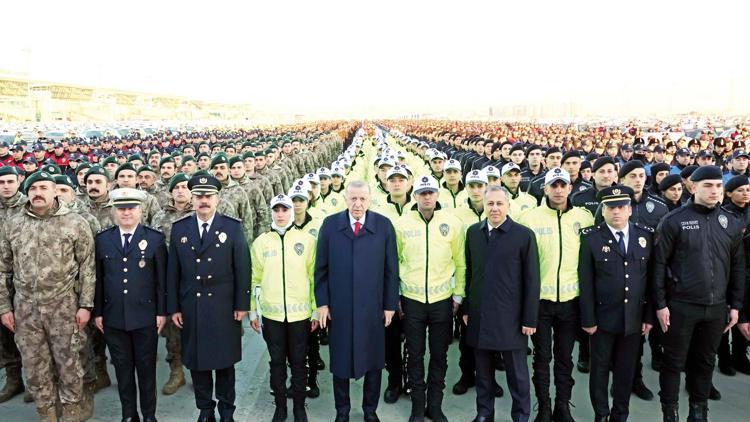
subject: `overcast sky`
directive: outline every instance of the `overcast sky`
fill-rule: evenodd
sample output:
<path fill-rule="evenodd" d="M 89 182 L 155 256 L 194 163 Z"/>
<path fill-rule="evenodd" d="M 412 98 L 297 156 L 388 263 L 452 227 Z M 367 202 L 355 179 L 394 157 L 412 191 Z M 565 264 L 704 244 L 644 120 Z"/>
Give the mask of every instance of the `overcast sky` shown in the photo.
<path fill-rule="evenodd" d="M 32 78 L 195 97 L 210 100 L 249 103 L 260 110 L 279 110 L 283 112 L 373 116 L 400 113 L 445 113 L 517 104 L 577 103 L 585 110 L 600 109 L 604 112 L 750 111 L 749 32 L 747 2 L 623 1 L 531 1 L 503 2 L 382 0 L 378 1 L 153 1 L 104 2 L 16 0 L 3 6 L 0 71 L 28 71 Z"/>

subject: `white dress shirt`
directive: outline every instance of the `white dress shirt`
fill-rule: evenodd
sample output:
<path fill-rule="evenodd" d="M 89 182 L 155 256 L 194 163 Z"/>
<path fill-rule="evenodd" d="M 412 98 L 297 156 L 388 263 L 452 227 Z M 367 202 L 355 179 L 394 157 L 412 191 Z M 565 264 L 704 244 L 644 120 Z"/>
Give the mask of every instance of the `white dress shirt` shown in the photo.
<path fill-rule="evenodd" d="M 120 227 L 119 231 L 120 229 L 121 244 L 124 249 L 125 246 L 125 234 L 129 234 L 129 241 L 132 242 L 133 240 L 134 233 L 137 227 L 137 226 L 132 229 L 133 230 L 127 231 L 122 231 L 124 230 Z"/>
<path fill-rule="evenodd" d="M 203 239 L 202 238 L 203 230 L 203 225 L 204 223 L 208 223 L 208 225 L 206 229 L 207 233 L 210 231 L 212 223 L 215 217 L 215 214 L 211 216 L 210 220 L 205 221 L 201 220 L 202 219 L 196 215 L 199 232 L 199 238 Z"/>
<path fill-rule="evenodd" d="M 359 220 L 355 219 L 350 212 L 348 215 L 349 215 L 350 226 L 354 232 L 355 228 L 355 224 L 358 220 L 361 224 L 360 231 L 364 224 L 365 224 L 366 212 L 365 213 Z"/>
<path fill-rule="evenodd" d="M 611 232 L 614 238 L 619 242 L 619 237 L 617 234 L 618 231 L 623 233 L 623 239 L 625 246 L 626 253 L 627 253 L 629 241 L 629 224 L 626 225 L 622 230 L 618 230 L 607 224 L 607 226 Z"/>

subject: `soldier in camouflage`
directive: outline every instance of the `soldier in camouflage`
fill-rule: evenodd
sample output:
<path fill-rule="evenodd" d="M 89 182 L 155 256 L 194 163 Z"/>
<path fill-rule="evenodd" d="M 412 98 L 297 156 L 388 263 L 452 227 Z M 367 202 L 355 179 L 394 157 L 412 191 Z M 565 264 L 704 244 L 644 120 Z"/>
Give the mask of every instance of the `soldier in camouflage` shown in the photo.
<path fill-rule="evenodd" d="M 169 181 L 176 172 L 176 166 L 174 158 L 170 156 L 166 156 L 159 161 L 159 171 L 160 177 L 155 184 L 155 194 L 161 206 L 169 202 L 170 196 L 168 190 Z"/>
<path fill-rule="evenodd" d="M 115 173 L 115 179 L 119 188 L 130 188 L 137 189 L 137 172 L 131 163 L 125 163 L 118 168 Z M 145 195 L 145 198 L 141 205 L 142 213 L 141 223 L 145 225 L 151 225 L 152 219 L 161 208 L 156 197 L 156 196 L 144 191 Z"/>
<path fill-rule="evenodd" d="M 283 187 L 283 183 L 279 174 L 273 173 L 267 163 L 267 156 L 265 151 L 261 151 L 255 155 L 255 169 L 257 174 L 267 178 L 271 182 L 273 189 L 273 196 L 281 194 L 287 194 Z"/>
<path fill-rule="evenodd" d="M 4 403 L 25 390 L 21 374 L 22 363 L 20 353 L 15 343 L 13 333 L 3 325 L 0 328 L 0 368 L 6 368 L 6 383 L 0 392 L 0 403 Z M 15 166 L 2 166 L 0 170 L 0 225 L 4 224 L 13 216 L 23 211 L 28 198 L 19 190 L 20 184 L 20 179 Z M 6 284 L 6 279 L 0 276 L 0 283 Z M 7 287 L 11 288 L 11 280 L 7 279 Z"/>
<path fill-rule="evenodd" d="M 41 421 L 56 421 L 55 404 L 58 398 L 62 404 L 62 421 L 80 421 L 80 404 L 83 392 L 80 352 L 86 337 L 84 329 L 89 320 L 94 298 L 95 281 L 94 242 L 89 226 L 83 218 L 71 212 L 65 203 L 56 199 L 56 185 L 51 174 L 41 171 L 30 176 L 26 181 L 29 200 L 23 211 L 13 216 L 0 229 L 0 274 L 6 277 L 12 274 L 15 297 L 11 300 L 10 291 L 4 283 L 0 283 L 0 318 L 4 326 L 14 332 L 28 375 L 27 386 L 33 396 Z"/>
<path fill-rule="evenodd" d="M 213 158 L 211 163 L 212 173 L 215 178 L 221 182 L 222 188 L 219 192 L 219 200 L 218 211 L 223 215 L 229 216 L 238 219 L 242 222 L 243 231 L 248 242 L 253 239 L 255 225 L 253 212 L 250 205 L 250 201 L 244 189 L 236 182 L 232 180 L 229 174 L 228 158 L 223 154 L 218 154 Z"/>
<path fill-rule="evenodd" d="M 191 200 L 192 196 L 187 186 L 188 178 L 184 173 L 177 173 L 171 178 L 169 188 L 172 198 L 168 204 L 156 214 L 151 225 L 165 234 L 168 247 L 171 231 L 172 223 L 194 212 Z M 169 378 L 162 390 L 162 394 L 169 395 L 173 394 L 186 383 L 184 375 L 182 361 L 180 332 L 169 317 L 160 334 L 166 338 L 167 360 L 170 367 L 170 373 Z"/>
<path fill-rule="evenodd" d="M 245 165 L 240 156 L 234 156 L 229 160 L 230 172 L 230 177 L 244 189 L 250 201 L 250 205 L 254 212 L 254 237 L 247 241 L 251 241 L 269 230 L 271 219 L 269 208 L 266 205 L 266 200 L 262 192 L 257 184 L 252 182 L 247 176 L 245 172 Z"/>

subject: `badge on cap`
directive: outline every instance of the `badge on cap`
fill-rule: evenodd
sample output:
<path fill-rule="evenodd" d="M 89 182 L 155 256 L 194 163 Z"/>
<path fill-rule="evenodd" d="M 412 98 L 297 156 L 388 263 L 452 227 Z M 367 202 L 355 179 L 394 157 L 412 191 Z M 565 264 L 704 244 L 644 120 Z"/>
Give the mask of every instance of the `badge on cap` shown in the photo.
<path fill-rule="evenodd" d="M 643 248 L 645 248 L 647 245 L 647 240 L 643 237 L 639 237 L 638 240 L 639 245 Z"/>
<path fill-rule="evenodd" d="M 223 232 L 218 235 L 218 239 L 219 239 L 221 243 L 225 243 L 227 237 L 226 233 Z"/>
<path fill-rule="evenodd" d="M 208 179 L 204 177 L 202 178 L 200 178 L 199 181 L 201 184 L 204 184 L 208 182 Z"/>

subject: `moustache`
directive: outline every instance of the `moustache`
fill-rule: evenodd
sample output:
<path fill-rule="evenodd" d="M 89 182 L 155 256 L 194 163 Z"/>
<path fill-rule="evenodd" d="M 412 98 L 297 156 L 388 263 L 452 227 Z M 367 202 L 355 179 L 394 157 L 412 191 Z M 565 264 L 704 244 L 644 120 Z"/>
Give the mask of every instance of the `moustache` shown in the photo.
<path fill-rule="evenodd" d="M 98 189 L 94 188 L 93 188 L 89 190 L 89 193 L 100 193 L 100 191 Z"/>
<path fill-rule="evenodd" d="M 36 196 L 34 197 L 33 197 L 32 201 L 40 200 L 44 200 L 44 198 L 40 196 Z"/>

